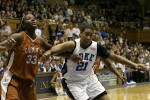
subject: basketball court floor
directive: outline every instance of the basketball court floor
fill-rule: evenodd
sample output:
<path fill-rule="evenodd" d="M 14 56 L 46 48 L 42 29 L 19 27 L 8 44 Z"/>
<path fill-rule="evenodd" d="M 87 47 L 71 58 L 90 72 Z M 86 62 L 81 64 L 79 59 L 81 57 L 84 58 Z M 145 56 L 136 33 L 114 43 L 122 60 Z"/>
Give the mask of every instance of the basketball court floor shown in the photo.
<path fill-rule="evenodd" d="M 111 100 L 150 100 L 150 83 L 145 83 L 147 84 L 140 84 L 136 85 L 138 84 L 126 86 L 110 89 L 106 89 L 108 93 L 108 95 L 110 99 Z M 39 100 L 71 100 L 66 96 L 58 96 L 54 97 L 48 98 L 38 99 Z"/>

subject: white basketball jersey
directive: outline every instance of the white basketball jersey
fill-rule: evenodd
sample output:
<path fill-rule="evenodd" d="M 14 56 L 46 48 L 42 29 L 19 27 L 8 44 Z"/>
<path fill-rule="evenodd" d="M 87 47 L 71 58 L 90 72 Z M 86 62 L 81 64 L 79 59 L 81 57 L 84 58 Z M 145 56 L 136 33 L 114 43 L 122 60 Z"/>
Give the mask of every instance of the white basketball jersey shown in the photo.
<path fill-rule="evenodd" d="M 80 57 L 84 60 L 80 63 L 75 63 L 71 60 L 70 59 L 66 59 L 65 62 L 64 67 L 62 71 L 63 74 L 65 79 L 72 81 L 77 81 L 82 80 L 86 78 L 90 75 L 94 73 L 92 67 L 93 66 L 95 61 L 97 57 L 97 42 L 92 41 L 91 45 L 90 45 L 85 49 L 83 49 L 80 45 L 80 39 L 76 39 L 75 41 L 76 45 L 74 50 L 73 53 L 73 54 L 77 54 L 81 56 Z"/>

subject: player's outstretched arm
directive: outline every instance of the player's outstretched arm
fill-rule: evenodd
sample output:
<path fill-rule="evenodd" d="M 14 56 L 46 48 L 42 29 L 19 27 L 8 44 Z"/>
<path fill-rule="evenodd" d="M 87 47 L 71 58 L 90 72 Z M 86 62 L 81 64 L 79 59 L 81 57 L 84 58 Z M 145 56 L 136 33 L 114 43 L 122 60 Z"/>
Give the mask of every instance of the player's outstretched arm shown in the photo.
<path fill-rule="evenodd" d="M 126 78 L 118 72 L 118 71 L 115 67 L 111 62 L 109 58 L 105 58 L 107 59 L 103 58 L 102 60 L 107 67 L 108 67 L 111 72 L 112 72 L 121 79 L 121 80 L 126 81 Z"/>
<path fill-rule="evenodd" d="M 110 59 L 116 61 L 114 62 L 118 62 L 129 66 L 130 67 L 134 68 L 135 69 L 146 69 L 146 68 L 145 64 L 137 64 L 127 59 L 125 59 L 125 58 L 115 54 L 111 53 L 109 57 Z"/>
<path fill-rule="evenodd" d="M 49 57 L 49 56 L 53 56 L 56 55 L 64 57 L 68 56 L 68 53 L 66 56 L 65 53 L 66 52 L 71 52 L 71 50 L 73 50 L 75 46 L 75 45 L 74 41 L 68 41 L 63 43 L 62 43 L 54 46 L 50 49 L 45 52 L 41 58 L 43 60 Z M 72 55 L 70 54 L 69 54 L 69 56 Z"/>
<path fill-rule="evenodd" d="M 49 55 L 50 56 L 58 55 L 59 54 L 65 52 L 70 52 L 74 49 L 75 45 L 74 41 L 68 41 L 54 46 L 49 50 L 44 53 L 45 56 Z"/>
<path fill-rule="evenodd" d="M 72 54 L 73 49 L 74 51 L 75 46 L 75 42 L 73 41 L 68 41 L 61 44 L 57 44 L 59 45 L 54 46 L 49 50 L 44 53 L 41 59 L 43 60 L 49 57 L 50 56 L 55 56 L 53 55 L 58 56 L 59 56 L 67 58 L 70 58 L 72 61 L 77 62 L 81 61 L 82 59 L 79 55 L 75 54 Z"/>

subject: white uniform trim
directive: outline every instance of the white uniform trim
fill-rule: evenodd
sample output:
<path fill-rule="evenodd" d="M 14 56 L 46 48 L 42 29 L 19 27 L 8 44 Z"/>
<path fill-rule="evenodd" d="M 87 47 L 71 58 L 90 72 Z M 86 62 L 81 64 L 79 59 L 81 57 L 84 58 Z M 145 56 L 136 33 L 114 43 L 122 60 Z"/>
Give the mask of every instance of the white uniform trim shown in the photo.
<path fill-rule="evenodd" d="M 14 57 L 14 52 L 12 52 L 10 58 L 7 68 L 8 68 L 6 72 L 5 71 L 2 79 L 1 82 L 1 100 L 6 100 L 6 97 L 8 86 L 11 80 L 13 75 L 9 70 L 11 67 L 13 63 Z"/>

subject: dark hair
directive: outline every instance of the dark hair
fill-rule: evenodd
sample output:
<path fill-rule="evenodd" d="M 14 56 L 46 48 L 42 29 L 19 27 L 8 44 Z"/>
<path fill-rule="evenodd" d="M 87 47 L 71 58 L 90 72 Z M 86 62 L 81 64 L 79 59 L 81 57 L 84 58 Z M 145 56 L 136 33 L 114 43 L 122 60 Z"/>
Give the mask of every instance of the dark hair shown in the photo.
<path fill-rule="evenodd" d="M 24 15 L 20 21 L 20 25 L 18 25 L 17 29 L 12 33 L 18 33 L 25 30 L 23 26 L 25 16 Z"/>
<path fill-rule="evenodd" d="M 18 33 L 22 31 L 24 31 L 24 30 L 20 24 L 13 33 Z"/>
<path fill-rule="evenodd" d="M 82 32 L 86 29 L 88 28 L 93 30 L 94 29 L 92 24 L 82 24 L 80 30 L 81 28 L 81 32 Z"/>
<path fill-rule="evenodd" d="M 24 15 L 21 20 L 20 23 L 22 29 L 24 30 L 24 25 L 23 27 L 24 22 L 24 19 L 26 15 Z"/>

